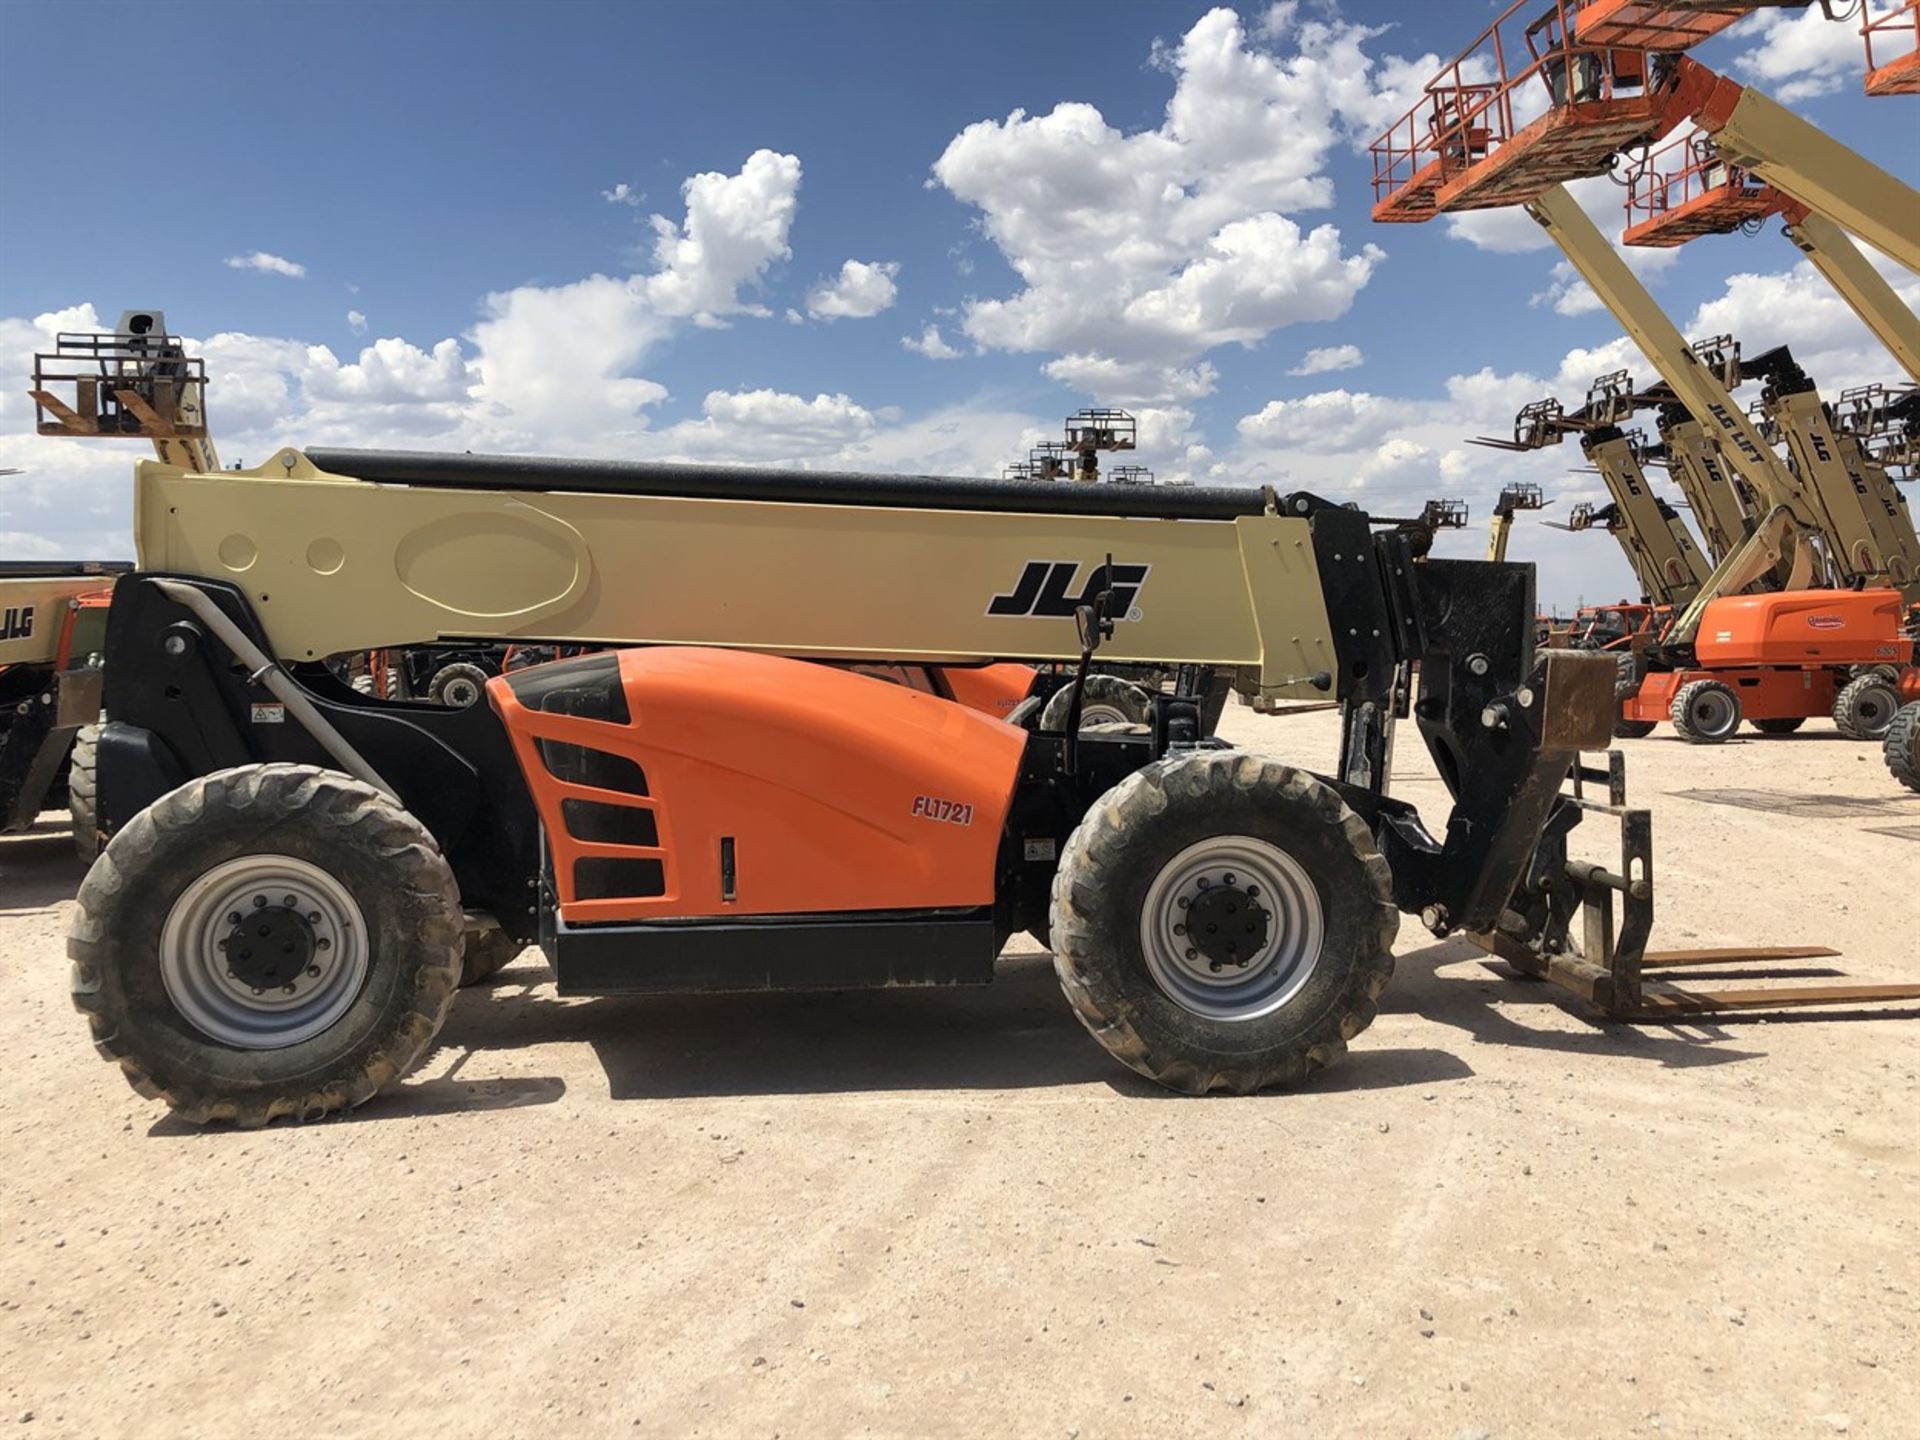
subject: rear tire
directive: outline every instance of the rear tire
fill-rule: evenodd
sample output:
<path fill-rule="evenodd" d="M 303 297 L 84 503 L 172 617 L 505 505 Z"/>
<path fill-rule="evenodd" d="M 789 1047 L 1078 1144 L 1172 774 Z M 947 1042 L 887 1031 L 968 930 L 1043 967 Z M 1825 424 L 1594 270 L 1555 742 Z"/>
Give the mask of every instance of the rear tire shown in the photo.
<path fill-rule="evenodd" d="M 1895 779 L 1911 791 L 1920 792 L 1920 701 L 1902 706 L 1889 726 L 1883 742 L 1884 756 L 1889 770 Z"/>
<path fill-rule="evenodd" d="M 1673 699 L 1670 714 L 1675 731 L 1689 743 L 1712 744 L 1722 743 L 1736 732 L 1741 721 L 1741 707 L 1737 693 L 1727 685 L 1714 680 L 1698 680 L 1683 685 Z"/>
<path fill-rule="evenodd" d="M 1896 713 L 1901 707 L 1897 687 L 1879 673 L 1868 673 L 1849 681 L 1840 691 L 1835 700 L 1833 716 L 1836 725 L 1844 735 L 1857 740 L 1880 741 L 1886 736 Z"/>
<path fill-rule="evenodd" d="M 1747 721 L 1755 731 L 1768 735 L 1786 735 L 1798 731 L 1804 723 L 1804 717 L 1776 717 L 1778 718 L 1755 719 Z"/>
<path fill-rule="evenodd" d="M 75 852 L 83 864 L 90 866 L 99 853 L 97 801 L 97 749 L 100 732 L 99 725 L 83 726 L 76 734 L 69 758 L 68 801 Z"/>
<path fill-rule="evenodd" d="M 454 876 L 430 833 L 392 798 L 349 776 L 308 766 L 269 763 L 216 772 L 170 791 L 115 834 L 82 884 L 68 942 L 74 1004 L 87 1017 L 98 1053 L 118 1064 L 138 1094 L 165 1100 L 184 1120 L 259 1126 L 283 1115 L 306 1119 L 357 1106 L 406 1072 L 424 1053 L 446 1016 L 460 972 L 463 923 Z"/>
<path fill-rule="evenodd" d="M 1190 1094 L 1296 1084 L 1336 1060 L 1375 1017 L 1375 1002 L 1392 974 L 1391 944 L 1398 928 L 1390 874 L 1367 828 L 1330 787 L 1280 762 L 1238 752 L 1211 752 L 1161 760 L 1135 773 L 1099 799 L 1067 841 L 1053 886 L 1051 925 L 1056 973 L 1082 1024 L 1122 1063 L 1163 1085 Z"/>
<path fill-rule="evenodd" d="M 1083 729 L 1102 724 L 1145 725 L 1151 721 L 1151 699 L 1140 687 L 1112 675 L 1094 673 L 1087 676 L 1083 695 L 1081 725 Z M 1055 691 L 1041 712 L 1040 729 L 1045 732 L 1064 733 L 1068 723 L 1074 686 L 1070 683 Z"/>
<path fill-rule="evenodd" d="M 444 666 L 435 672 L 429 683 L 428 698 L 431 702 L 453 708 L 467 708 L 480 700 L 489 676 L 480 666 L 466 662 L 456 662 Z"/>
<path fill-rule="evenodd" d="M 486 982 L 520 954 L 524 947 L 510 937 L 495 922 L 468 929 L 463 938 L 460 986 L 464 988 Z"/>

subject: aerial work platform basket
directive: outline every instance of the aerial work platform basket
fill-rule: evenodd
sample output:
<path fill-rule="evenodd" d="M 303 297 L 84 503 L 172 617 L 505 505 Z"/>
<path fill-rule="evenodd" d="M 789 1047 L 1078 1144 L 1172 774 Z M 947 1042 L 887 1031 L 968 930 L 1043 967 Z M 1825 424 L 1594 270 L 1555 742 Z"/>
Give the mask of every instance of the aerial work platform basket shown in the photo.
<path fill-rule="evenodd" d="M 1865 42 L 1867 70 L 1864 90 L 1870 97 L 1920 94 L 1920 0 L 1905 0 L 1890 11 L 1874 14 L 1869 5 L 1863 10 L 1861 32 Z"/>
<path fill-rule="evenodd" d="M 1435 214 L 1521 204 L 1559 183 L 1606 172 L 1615 153 L 1657 138 L 1668 128 L 1669 90 L 1664 56 L 1645 47 L 1598 47 L 1575 38 L 1582 0 L 1518 0 L 1426 86 L 1419 102 L 1372 144 L 1376 222 L 1420 222 Z"/>
<path fill-rule="evenodd" d="M 1805 9 L 1811 0 L 1580 0 L 1575 18 L 1574 35 L 1582 44 L 1593 46 L 1623 46 L 1656 51 L 1680 51 L 1689 49 L 1761 8 Z"/>
<path fill-rule="evenodd" d="M 1653 151 L 1629 176 L 1625 245 L 1669 249 L 1704 235 L 1725 234 L 1761 221 L 1792 206 L 1790 199 L 1721 156 L 1708 133 L 1697 129 Z"/>

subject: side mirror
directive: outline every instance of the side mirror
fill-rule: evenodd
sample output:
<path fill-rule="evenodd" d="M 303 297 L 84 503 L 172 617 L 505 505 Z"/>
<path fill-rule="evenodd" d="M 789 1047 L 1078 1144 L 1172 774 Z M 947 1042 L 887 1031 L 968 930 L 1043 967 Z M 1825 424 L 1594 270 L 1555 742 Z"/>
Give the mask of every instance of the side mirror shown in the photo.
<path fill-rule="evenodd" d="M 1089 655 L 1097 648 L 1100 638 L 1099 618 L 1095 606 L 1083 604 L 1076 607 L 1074 614 L 1078 641 L 1083 655 Z"/>

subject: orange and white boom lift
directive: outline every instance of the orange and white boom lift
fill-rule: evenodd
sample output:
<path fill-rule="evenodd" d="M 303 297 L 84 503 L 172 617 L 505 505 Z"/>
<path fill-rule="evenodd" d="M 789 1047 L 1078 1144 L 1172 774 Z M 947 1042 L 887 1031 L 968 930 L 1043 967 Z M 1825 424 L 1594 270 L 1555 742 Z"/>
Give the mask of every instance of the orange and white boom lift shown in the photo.
<path fill-rule="evenodd" d="M 1641 5 L 1632 12 L 1640 31 L 1608 32 L 1604 24 L 1628 18 L 1624 7 L 1551 0 L 1514 6 L 1429 84 L 1421 102 L 1373 145 L 1377 221 L 1412 222 L 1464 210 L 1520 204 L 1543 226 L 1656 367 L 1681 403 L 1717 437 L 1729 464 L 1765 508 L 1747 540 L 1726 557 L 1669 634 L 1673 644 L 1688 646 L 1699 630 L 1704 607 L 1784 564 L 1786 587 L 1884 584 L 1885 568 L 1823 541 L 1822 509 L 1807 487 L 1773 451 L 1563 187 L 1568 180 L 1606 172 L 1618 153 L 1657 139 L 1690 118 L 1715 135 L 1721 153 L 1821 213 L 1843 216 L 1848 227 L 1909 266 L 1920 268 L 1920 196 L 1779 106 L 1672 51 L 1702 37 L 1653 26 L 1662 15 L 1678 24 L 1687 5 Z"/>
<path fill-rule="evenodd" d="M 1747 232 L 1778 216 L 1784 234 L 1806 257 L 1885 347 L 1909 377 L 1920 382 L 1920 319 L 1835 220 L 1813 209 L 1724 157 L 1714 135 L 1699 128 L 1653 151 L 1628 172 L 1626 245 L 1670 249 L 1705 235 Z"/>
<path fill-rule="evenodd" d="M 1759 512 L 1747 537 L 1722 559 L 1658 643 L 1643 652 L 1654 667 L 1628 716 L 1645 720 L 1683 711 L 1681 692 L 1711 701 L 1682 726 L 1695 739 L 1725 739 L 1742 716 L 1787 721 L 1819 712 L 1818 674 L 1831 685 L 1857 664 L 1911 664 L 1885 548 L 1871 543 L 1870 493 L 1824 489 L 1780 458 L 1730 395 L 1728 378 L 1692 349 L 1564 187 L 1572 179 L 1608 172 L 1618 154 L 1657 139 L 1689 120 L 1713 134 L 1721 154 L 1908 265 L 1920 270 L 1920 195 L 1759 94 L 1725 80 L 1685 56 L 1687 5 L 1534 2 L 1514 5 L 1428 84 L 1422 100 L 1373 145 L 1377 221 L 1407 223 L 1465 210 L 1520 205 L 1543 227 L 1659 372 L 1676 398 L 1715 436 L 1732 471 L 1753 493 Z M 1771 572 L 1780 578 L 1780 594 L 1740 595 Z M 1745 669 L 1738 688 L 1701 671 Z M 1856 709 L 1831 695 L 1843 728 Z M 1796 634 L 1818 630 L 1817 642 L 1795 645 Z"/>
<path fill-rule="evenodd" d="M 1877 572 L 1910 603 L 1920 603 L 1920 542 L 1904 500 L 1882 467 L 1860 442 L 1837 424 L 1834 409 L 1823 401 L 1809 376 L 1794 360 L 1789 347 L 1778 347 L 1744 362 L 1734 346 L 1727 359 L 1744 377 L 1761 380 L 1765 389 L 1753 408 L 1765 438 L 1785 442 L 1795 470 L 1811 487 L 1827 518 L 1827 533 L 1833 542 L 1851 556 L 1859 570 Z"/>

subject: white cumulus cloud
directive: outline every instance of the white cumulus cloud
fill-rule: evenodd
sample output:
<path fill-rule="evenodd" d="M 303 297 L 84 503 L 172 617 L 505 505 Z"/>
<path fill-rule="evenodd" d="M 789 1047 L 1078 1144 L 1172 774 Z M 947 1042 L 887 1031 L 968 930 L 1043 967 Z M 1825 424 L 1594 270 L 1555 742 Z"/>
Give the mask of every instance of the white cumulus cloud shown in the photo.
<path fill-rule="evenodd" d="M 905 336 L 900 340 L 903 348 L 931 360 L 941 361 L 961 358 L 964 352 L 953 346 L 944 338 L 937 323 L 928 323 L 919 336 Z"/>
<path fill-rule="evenodd" d="M 766 316 L 766 307 L 743 299 L 740 291 L 761 281 L 774 263 L 791 257 L 787 238 L 796 212 L 802 168 L 797 157 L 763 149 L 754 152 L 736 175 L 708 172 L 690 177 L 683 186 L 687 212 L 681 222 L 659 214 L 651 215 L 657 271 L 642 281 L 643 295 L 659 315 L 690 318 L 697 324 L 710 327 L 724 324 L 724 317 L 736 314 Z"/>
<path fill-rule="evenodd" d="M 1293 376 L 1308 376 L 1357 368 L 1366 363 L 1364 354 L 1358 345 L 1344 344 L 1338 346 L 1310 349 L 1299 364 L 1286 372 Z"/>
<path fill-rule="evenodd" d="M 1170 400 L 1195 393 L 1195 362 L 1218 345 L 1252 346 L 1283 325 L 1339 318 L 1385 256 L 1370 243 L 1349 251 L 1334 225 L 1303 226 L 1290 215 L 1331 205 L 1334 185 L 1326 163 L 1338 145 L 1356 142 L 1410 98 L 1432 60 L 1378 62 L 1362 47 L 1381 32 L 1335 20 L 1302 22 L 1294 8 L 1269 10 L 1253 38 L 1230 8 L 1212 9 L 1154 59 L 1175 81 L 1161 125 L 1131 132 L 1115 127 L 1092 105 L 1064 101 L 1042 116 L 1022 111 L 969 125 L 951 141 L 933 168 L 933 180 L 979 213 L 979 228 L 1000 250 L 1021 283 L 1013 294 L 969 301 L 961 327 L 982 348 L 1057 355 L 1067 378 L 1103 361 L 1124 367 L 1132 394 Z"/>
<path fill-rule="evenodd" d="M 350 309 L 346 314 L 346 322 L 350 330 L 357 335 L 365 334 L 367 327 L 367 319 L 362 312 Z"/>
<path fill-rule="evenodd" d="M 805 300 L 807 313 L 817 319 L 869 318 L 889 309 L 897 298 L 896 278 L 900 269 L 899 262 L 864 262 L 848 258 L 837 277 L 819 282 L 810 289 Z"/>

